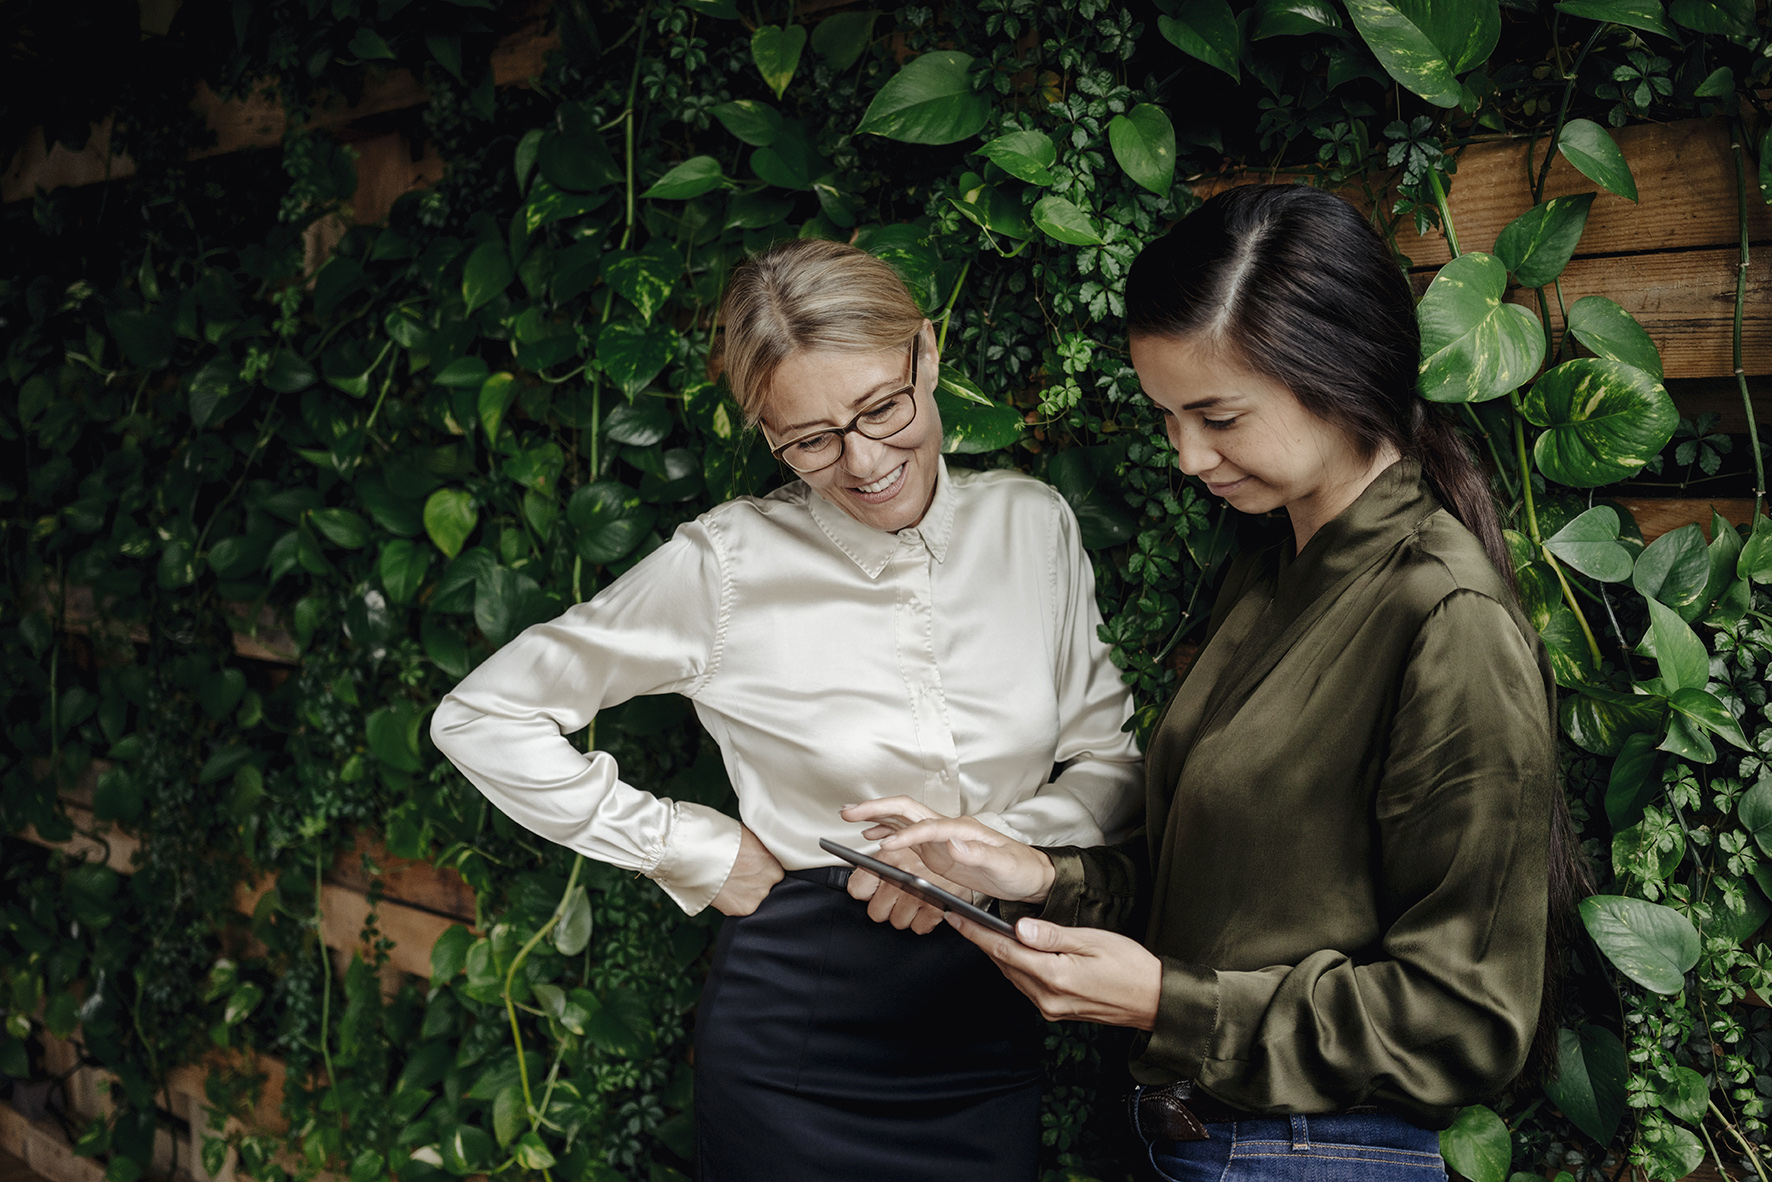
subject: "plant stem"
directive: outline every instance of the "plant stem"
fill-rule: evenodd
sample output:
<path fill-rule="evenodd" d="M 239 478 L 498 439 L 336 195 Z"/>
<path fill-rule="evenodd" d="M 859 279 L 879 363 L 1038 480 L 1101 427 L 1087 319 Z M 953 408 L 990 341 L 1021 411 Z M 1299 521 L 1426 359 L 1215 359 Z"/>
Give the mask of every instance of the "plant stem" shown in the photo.
<path fill-rule="evenodd" d="M 1525 421 L 1519 405 L 1518 394 L 1516 390 L 1510 393 L 1523 501 L 1527 516 L 1529 535 L 1539 554 L 1556 576 L 1567 604 L 1577 620 L 1596 666 L 1601 663 L 1602 657 L 1595 635 L 1570 584 L 1557 561 L 1544 542 L 1537 518 L 1531 483 L 1531 470 L 1525 435 Z"/>
<path fill-rule="evenodd" d="M 1698 1125 L 1699 1131 L 1704 1140 L 1719 1173 L 1725 1182 L 1735 1182 L 1723 1167 L 1722 1158 L 1702 1120 Z"/>
<path fill-rule="evenodd" d="M 1510 501 L 1514 495 L 1511 479 L 1508 474 L 1508 470 L 1493 436 L 1477 415 L 1469 402 L 1459 404 L 1474 429 L 1482 439 L 1490 452 L 1497 473 L 1508 492 Z"/>
<path fill-rule="evenodd" d="M 1551 163 L 1555 157 L 1563 128 L 1577 83 L 1580 69 L 1588 54 L 1606 27 L 1605 22 L 1599 22 L 1584 44 L 1565 80 L 1564 93 L 1556 120 L 1553 125 L 1547 153 L 1533 186 L 1533 205 L 1542 201 L 1543 192 Z"/>
<path fill-rule="evenodd" d="M 1738 185 L 1739 259 L 1733 326 L 1733 369 L 1743 404 L 1755 474 L 1754 517 L 1758 519 L 1766 494 L 1766 483 L 1764 465 L 1752 399 L 1746 381 L 1743 362 L 1743 318 L 1750 258 L 1745 157 L 1741 124 L 1737 119 L 1734 128 L 1734 150 Z"/>
<path fill-rule="evenodd" d="M 1442 220 L 1442 226 L 1451 258 L 1456 260 L 1461 254 L 1446 194 L 1437 170 L 1430 168 L 1427 173 Z"/>
<path fill-rule="evenodd" d="M 320 1035 L 320 1048 L 335 1106 L 338 1106 L 337 1081 L 329 1049 L 329 1017 L 331 985 L 333 972 L 324 937 L 322 856 L 317 848 L 315 855 L 315 899 L 314 920 L 318 953 L 321 962 L 323 990 Z M 337 1109 L 343 1115 L 342 1106 Z"/>
<path fill-rule="evenodd" d="M 951 319 L 951 315 L 970 269 L 972 259 L 968 258 L 963 266 L 948 300 L 943 309 L 937 341 L 937 352 L 945 351 L 945 341 Z"/>
<path fill-rule="evenodd" d="M 515 974 L 527 957 L 539 943 L 559 923 L 567 902 L 577 884 L 584 860 L 583 855 L 576 854 L 566 887 L 553 913 L 548 920 L 519 950 L 507 971 L 502 994 L 517 1053 L 520 1081 L 532 1131 L 538 1122 L 538 1113 L 534 1104 L 520 1029 L 512 996 Z M 551 1173 L 543 1168 L 542 1175 L 551 1182 Z"/>
<path fill-rule="evenodd" d="M 1743 1149 L 1761 1182 L 1769 1182 L 1764 1166 L 1753 1146 L 1725 1115 L 1712 1099 L 1709 1103 L 1709 1109 L 1723 1125 L 1736 1139 Z"/>

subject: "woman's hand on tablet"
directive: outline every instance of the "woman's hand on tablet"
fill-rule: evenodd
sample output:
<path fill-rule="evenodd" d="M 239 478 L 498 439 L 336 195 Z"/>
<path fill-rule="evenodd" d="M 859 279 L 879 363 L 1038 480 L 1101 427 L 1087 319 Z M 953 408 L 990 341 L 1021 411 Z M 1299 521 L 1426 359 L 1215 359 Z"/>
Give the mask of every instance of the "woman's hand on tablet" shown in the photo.
<path fill-rule="evenodd" d="M 881 880 L 877 875 L 858 868 L 851 874 L 847 889 L 852 898 L 868 901 L 868 916 L 876 922 L 887 922 L 901 930 L 908 928 L 919 935 L 926 935 L 942 923 L 943 911 L 905 893 L 895 884 Z M 911 849 L 877 853 L 878 859 L 925 879 L 946 890 L 967 898 L 971 892 L 933 871 Z"/>
<path fill-rule="evenodd" d="M 862 837 L 880 841 L 880 859 L 890 861 L 889 854 L 912 849 L 927 867 L 952 882 L 999 899 L 1030 902 L 1043 902 L 1051 887 L 1055 872 L 1049 858 L 1042 852 L 1003 834 L 970 817 L 947 818 L 908 796 L 896 796 L 851 805 L 842 810 L 841 817 L 850 822 L 875 822 Z"/>
<path fill-rule="evenodd" d="M 770 891 L 786 875 L 783 866 L 747 826 L 741 829 L 741 842 L 737 858 L 725 882 L 712 901 L 712 906 L 724 915 L 741 916 L 752 914 Z"/>
<path fill-rule="evenodd" d="M 1137 942 L 1119 934 L 1097 929 L 1069 927 L 1026 917 L 1016 925 L 1017 938 L 1007 937 L 952 913 L 946 920 L 989 955 L 1012 984 L 1031 999 L 1047 1020 L 1081 1020 L 1145 1030 L 1154 1030 L 1162 986 L 1162 962 Z"/>

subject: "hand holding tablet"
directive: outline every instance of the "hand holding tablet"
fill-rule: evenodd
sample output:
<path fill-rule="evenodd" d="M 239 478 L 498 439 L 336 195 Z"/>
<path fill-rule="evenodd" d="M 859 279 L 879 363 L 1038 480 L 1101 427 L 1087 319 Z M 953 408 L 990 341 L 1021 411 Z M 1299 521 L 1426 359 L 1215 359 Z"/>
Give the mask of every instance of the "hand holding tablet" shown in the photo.
<path fill-rule="evenodd" d="M 925 903 L 946 912 L 953 912 L 1003 935 L 1016 938 L 1014 925 L 987 911 L 916 875 L 827 839 L 819 839 L 821 848 L 856 867 L 863 869 L 895 884 L 900 890 Z"/>

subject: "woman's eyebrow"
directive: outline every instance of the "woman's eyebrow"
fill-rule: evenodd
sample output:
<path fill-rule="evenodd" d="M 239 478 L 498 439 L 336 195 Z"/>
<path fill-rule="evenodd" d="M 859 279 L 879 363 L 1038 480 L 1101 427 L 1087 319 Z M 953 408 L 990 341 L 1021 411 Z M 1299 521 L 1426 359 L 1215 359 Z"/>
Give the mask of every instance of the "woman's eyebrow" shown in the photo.
<path fill-rule="evenodd" d="M 1224 400 L 1218 396 L 1211 396 L 1182 405 L 1181 410 L 1193 410 L 1206 409 L 1222 405 Z"/>
<path fill-rule="evenodd" d="M 896 379 L 886 379 L 858 395 L 848 405 L 850 410 L 855 410 L 877 395 L 885 391 L 905 388 L 905 383 Z M 823 426 L 836 426 L 832 420 L 818 419 L 789 425 L 780 430 L 783 436 L 812 427 Z"/>

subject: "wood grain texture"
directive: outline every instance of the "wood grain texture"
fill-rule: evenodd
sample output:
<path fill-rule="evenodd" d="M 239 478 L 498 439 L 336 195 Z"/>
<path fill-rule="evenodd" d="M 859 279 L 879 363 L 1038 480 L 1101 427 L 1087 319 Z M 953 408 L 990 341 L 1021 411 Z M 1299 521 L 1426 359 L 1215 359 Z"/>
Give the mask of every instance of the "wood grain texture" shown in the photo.
<path fill-rule="evenodd" d="M 1669 499 L 1638 497 L 1617 497 L 1616 502 L 1631 512 L 1646 541 L 1652 541 L 1661 535 L 1688 524 L 1699 524 L 1708 538 L 1710 534 L 1713 509 L 1732 525 L 1741 526 L 1751 521 L 1753 503 L 1751 498 L 1701 499 Z"/>
<path fill-rule="evenodd" d="M 8 1103 L 0 1102 L 0 1149 L 16 1158 L 32 1173 L 48 1182 L 104 1182 L 105 1168 L 91 1159 L 76 1157 L 60 1130 L 48 1121 L 36 1122 L 27 1120 Z"/>

